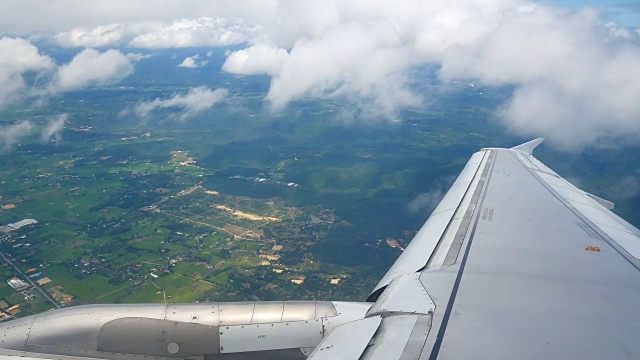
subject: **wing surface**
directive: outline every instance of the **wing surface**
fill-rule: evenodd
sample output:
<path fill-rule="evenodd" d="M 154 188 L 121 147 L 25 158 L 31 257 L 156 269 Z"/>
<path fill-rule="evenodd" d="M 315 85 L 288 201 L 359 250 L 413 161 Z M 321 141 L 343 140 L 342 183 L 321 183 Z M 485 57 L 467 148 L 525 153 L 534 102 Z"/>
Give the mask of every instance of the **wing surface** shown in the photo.
<path fill-rule="evenodd" d="M 543 139 L 537 139 L 510 149 L 486 148 L 474 154 L 447 194 L 408 247 L 376 287 L 368 299 L 374 303 L 366 316 L 382 319 L 377 326 L 367 329 L 368 346 L 352 359 L 457 359 L 570 358 L 591 359 L 640 357 L 640 310 L 640 231 L 609 210 L 614 204 L 583 191 L 569 183 L 534 157 L 531 152 Z M 330 335 L 317 348 L 345 346 Z"/>

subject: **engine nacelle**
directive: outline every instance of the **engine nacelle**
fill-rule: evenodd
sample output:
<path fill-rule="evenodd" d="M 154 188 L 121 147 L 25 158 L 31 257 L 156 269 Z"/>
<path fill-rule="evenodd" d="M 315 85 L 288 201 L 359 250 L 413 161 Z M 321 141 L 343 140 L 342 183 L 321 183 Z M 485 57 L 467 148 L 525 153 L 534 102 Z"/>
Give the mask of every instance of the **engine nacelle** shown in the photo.
<path fill-rule="evenodd" d="M 290 301 L 286 302 L 249 302 L 177 304 L 99 305 L 70 307 L 7 322 L 0 325 L 0 348 L 32 353 L 66 355 L 93 358 L 126 359 L 153 358 L 217 358 L 232 359 L 267 358 L 290 359 L 305 358 L 332 329 L 344 323 L 363 318 L 372 303 Z"/>

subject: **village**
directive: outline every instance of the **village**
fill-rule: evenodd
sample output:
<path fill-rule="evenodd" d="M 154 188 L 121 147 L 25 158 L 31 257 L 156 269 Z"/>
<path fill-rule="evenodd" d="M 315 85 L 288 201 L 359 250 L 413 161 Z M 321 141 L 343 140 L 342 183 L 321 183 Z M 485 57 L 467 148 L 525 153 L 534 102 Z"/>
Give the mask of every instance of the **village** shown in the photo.
<path fill-rule="evenodd" d="M 60 262 L 53 256 L 44 256 L 47 248 L 57 245 L 55 240 L 36 238 L 35 234 L 49 226 L 34 219 L 25 219 L 0 226 L 0 256 L 4 262 L 0 269 L 7 277 L 4 285 L 0 286 L 0 321 L 33 313 L 48 308 L 56 308 L 96 301 L 125 302 L 135 299 L 163 302 L 208 299 L 231 299 L 251 297 L 259 300 L 255 290 L 260 288 L 268 293 L 282 293 L 288 287 L 303 286 L 310 275 L 314 280 L 309 286 L 335 287 L 351 277 L 350 272 L 323 266 L 309 254 L 309 249 L 325 238 L 330 227 L 340 223 L 340 219 L 329 209 L 319 206 L 303 207 L 288 207 L 279 199 L 257 199 L 228 195 L 196 185 L 176 192 L 157 191 L 164 195 L 157 201 L 141 208 L 137 213 L 137 228 L 118 221 L 100 221 L 89 228 L 92 234 L 114 233 L 113 242 L 126 245 L 131 260 L 122 262 L 108 252 L 111 244 L 91 245 L 73 257 Z M 146 227 L 149 215 L 164 226 L 153 231 Z M 399 246 L 395 240 L 386 240 L 389 247 Z M 88 297 L 86 287 L 97 290 Z"/>

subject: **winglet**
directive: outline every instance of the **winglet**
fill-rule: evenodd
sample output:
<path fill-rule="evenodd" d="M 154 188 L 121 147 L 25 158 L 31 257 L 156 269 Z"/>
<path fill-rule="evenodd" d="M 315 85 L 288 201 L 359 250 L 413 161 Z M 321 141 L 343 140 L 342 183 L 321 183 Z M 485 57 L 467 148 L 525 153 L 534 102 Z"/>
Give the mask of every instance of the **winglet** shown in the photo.
<path fill-rule="evenodd" d="M 546 139 L 542 138 L 538 138 L 536 139 L 535 139 L 512 148 L 511 149 L 520 151 L 528 154 L 531 155 L 534 149 L 541 143 Z"/>
<path fill-rule="evenodd" d="M 585 192 L 585 194 L 603 206 L 607 209 L 611 210 L 614 209 L 615 205 L 614 203 L 608 200 L 604 199 L 601 198 L 595 195 L 588 193 Z"/>

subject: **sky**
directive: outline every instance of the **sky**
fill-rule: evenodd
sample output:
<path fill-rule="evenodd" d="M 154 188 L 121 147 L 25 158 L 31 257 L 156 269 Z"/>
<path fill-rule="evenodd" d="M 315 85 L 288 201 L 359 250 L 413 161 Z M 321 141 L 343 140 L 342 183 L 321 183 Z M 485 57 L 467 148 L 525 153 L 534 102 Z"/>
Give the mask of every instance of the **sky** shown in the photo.
<path fill-rule="evenodd" d="M 623 26 L 636 27 L 640 27 L 640 2 L 632 0 L 550 0 L 546 3 L 568 7 L 576 9 L 583 7 L 593 7 L 600 10 L 604 19 L 608 21 L 611 21 Z"/>
<path fill-rule="evenodd" d="M 640 5 L 627 0 L 560 0 L 537 2 L 526 0 L 383 0 L 318 0 L 212 1 L 197 0 L 167 1 L 149 0 L 129 1 L 61 0 L 53 2 L 0 0 L 0 109 L 32 99 L 43 100 L 71 91 L 117 83 L 134 74 L 154 51 L 190 48 L 230 48 L 220 71 L 244 76 L 267 75 L 272 80 L 263 106 L 276 113 L 303 99 L 345 99 L 358 108 L 356 121 L 380 118 L 390 122 L 401 121 L 400 111 L 409 108 L 428 108 L 433 90 L 412 78 L 415 69 L 436 65 L 439 83 L 472 82 L 480 85 L 513 88 L 513 94 L 495 109 L 494 118 L 513 134 L 529 137 L 543 136 L 558 147 L 570 149 L 632 141 L 640 134 Z M 226 100 L 229 89 L 212 89 L 198 85 L 183 94 L 145 102 L 124 111 L 145 119 L 159 109 L 175 109 L 177 119 L 183 121 Z M 47 54 L 47 45 L 75 50 L 75 57 L 61 64 Z M 0 128 L 0 137 L 7 144 L 30 129 L 25 124 Z M 177 66 L 193 70 L 208 64 L 206 55 L 195 54 L 181 60 Z M 36 83 L 24 81 L 31 74 L 36 74 Z M 41 136 L 55 139 L 55 132 L 48 131 Z M 65 122 L 51 124 L 55 131 Z"/>

